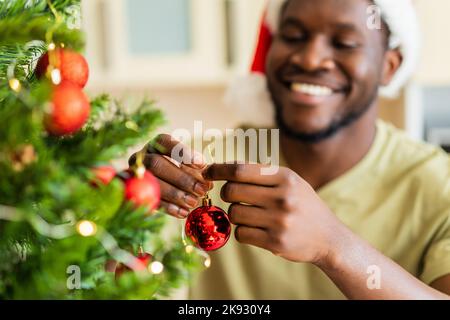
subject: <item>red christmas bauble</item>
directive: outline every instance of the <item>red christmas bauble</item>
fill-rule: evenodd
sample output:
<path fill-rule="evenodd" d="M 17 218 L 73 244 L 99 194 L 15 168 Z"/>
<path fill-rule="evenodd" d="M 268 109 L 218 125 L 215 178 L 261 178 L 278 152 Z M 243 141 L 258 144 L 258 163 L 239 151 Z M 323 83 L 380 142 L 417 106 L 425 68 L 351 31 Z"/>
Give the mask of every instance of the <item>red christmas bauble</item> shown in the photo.
<path fill-rule="evenodd" d="M 150 212 L 158 207 L 160 202 L 160 188 L 158 180 L 148 171 L 145 171 L 143 177 L 133 176 L 125 180 L 125 198 L 132 203 L 137 207 L 146 206 Z"/>
<path fill-rule="evenodd" d="M 133 271 L 144 271 L 147 269 L 153 258 L 152 254 L 146 253 L 139 253 L 136 257 L 136 258 L 139 262 L 135 270 Z M 116 279 L 121 276 L 124 272 L 128 272 L 133 270 L 129 268 L 129 267 L 121 263 L 116 265 L 115 270 L 115 275 Z"/>
<path fill-rule="evenodd" d="M 87 62 L 84 57 L 80 54 L 68 49 L 55 49 L 55 63 L 54 67 L 60 70 L 61 74 L 61 79 L 69 81 L 77 85 L 81 88 L 84 88 L 88 80 L 89 74 L 89 67 Z M 47 52 L 40 58 L 36 67 L 36 74 L 38 78 L 42 78 L 46 75 L 49 64 L 49 53 Z"/>
<path fill-rule="evenodd" d="M 62 81 L 59 85 L 55 86 L 53 91 L 51 105 L 49 113 L 45 116 L 45 126 L 48 133 L 58 136 L 66 135 L 74 133 L 80 129 L 86 122 L 89 116 L 91 107 L 88 99 L 80 87 L 77 86 L 68 81 Z"/>
<path fill-rule="evenodd" d="M 193 241 L 196 246 L 206 251 L 211 251 L 216 250 L 224 246 L 227 242 L 231 233 L 231 225 L 227 214 L 221 208 L 214 206 L 202 206 L 192 211 L 186 220 L 185 229 L 186 235 Z"/>
<path fill-rule="evenodd" d="M 116 171 L 114 167 L 112 166 L 104 165 L 106 166 L 98 166 L 91 169 L 94 176 L 92 183 L 95 185 L 97 185 L 100 183 L 107 185 L 113 180 L 116 175 Z"/>

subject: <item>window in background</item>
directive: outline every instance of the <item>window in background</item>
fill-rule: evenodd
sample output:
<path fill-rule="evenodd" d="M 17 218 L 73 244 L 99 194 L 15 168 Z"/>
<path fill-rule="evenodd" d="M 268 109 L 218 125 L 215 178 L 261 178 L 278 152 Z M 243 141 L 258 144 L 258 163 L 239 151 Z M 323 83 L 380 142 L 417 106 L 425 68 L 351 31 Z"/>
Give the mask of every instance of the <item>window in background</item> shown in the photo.
<path fill-rule="evenodd" d="M 191 38 L 191 0 L 126 0 L 126 13 L 128 24 L 128 32 L 129 50 L 131 54 L 186 54 L 192 49 Z"/>
<path fill-rule="evenodd" d="M 100 75 L 92 81 L 114 85 L 139 86 L 145 85 L 154 87 L 212 85 L 223 82 L 227 74 L 226 53 L 226 24 L 224 12 L 224 0 L 84 0 L 85 26 L 88 38 L 88 53 L 100 71 L 94 73 Z M 105 53 L 101 57 L 100 52 Z"/>
<path fill-rule="evenodd" d="M 425 87 L 423 90 L 424 114 L 424 121 L 426 140 L 432 143 L 440 146 L 450 152 L 450 87 L 441 86 L 443 87 Z"/>

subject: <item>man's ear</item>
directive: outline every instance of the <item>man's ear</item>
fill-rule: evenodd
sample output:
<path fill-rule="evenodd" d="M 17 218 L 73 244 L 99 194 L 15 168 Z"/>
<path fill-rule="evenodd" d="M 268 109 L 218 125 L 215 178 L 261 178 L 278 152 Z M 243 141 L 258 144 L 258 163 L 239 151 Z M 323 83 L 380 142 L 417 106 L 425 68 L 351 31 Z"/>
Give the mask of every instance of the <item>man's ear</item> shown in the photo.
<path fill-rule="evenodd" d="M 383 72 L 381 81 L 381 85 L 386 86 L 390 83 L 393 77 L 402 64 L 403 58 L 402 54 L 399 49 L 388 49 L 385 54 L 384 61 Z"/>

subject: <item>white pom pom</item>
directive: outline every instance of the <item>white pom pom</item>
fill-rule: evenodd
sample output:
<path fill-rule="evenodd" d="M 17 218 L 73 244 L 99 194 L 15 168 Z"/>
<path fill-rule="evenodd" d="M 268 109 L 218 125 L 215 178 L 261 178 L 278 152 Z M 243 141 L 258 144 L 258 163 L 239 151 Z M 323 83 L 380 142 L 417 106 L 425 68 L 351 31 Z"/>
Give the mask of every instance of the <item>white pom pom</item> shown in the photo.
<path fill-rule="evenodd" d="M 242 119 L 243 123 L 254 125 L 260 127 L 272 127 L 274 124 L 274 107 L 268 90 L 266 77 L 262 74 L 252 74 L 238 78 L 232 82 L 226 93 L 224 100 L 226 105 L 236 112 L 240 119 Z"/>

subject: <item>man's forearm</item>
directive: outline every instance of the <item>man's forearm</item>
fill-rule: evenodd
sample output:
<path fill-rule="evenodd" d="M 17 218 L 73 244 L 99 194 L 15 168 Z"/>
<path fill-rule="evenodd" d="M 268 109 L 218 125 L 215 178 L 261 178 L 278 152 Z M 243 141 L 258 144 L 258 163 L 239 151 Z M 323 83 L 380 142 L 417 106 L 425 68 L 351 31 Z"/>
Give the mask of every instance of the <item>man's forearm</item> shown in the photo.
<path fill-rule="evenodd" d="M 365 241 L 353 233 L 343 225 L 342 229 L 336 233 L 336 237 L 333 242 L 334 246 L 325 260 L 317 264 L 344 294 L 348 299 L 382 299 L 450 299 L 450 296 L 444 294 L 428 286 L 413 276 L 393 261 L 382 254 Z"/>

